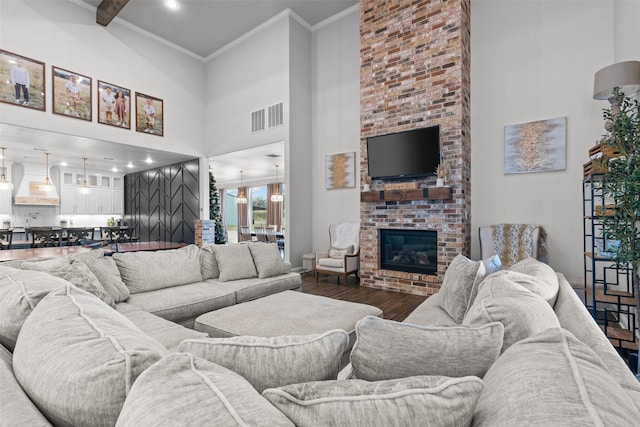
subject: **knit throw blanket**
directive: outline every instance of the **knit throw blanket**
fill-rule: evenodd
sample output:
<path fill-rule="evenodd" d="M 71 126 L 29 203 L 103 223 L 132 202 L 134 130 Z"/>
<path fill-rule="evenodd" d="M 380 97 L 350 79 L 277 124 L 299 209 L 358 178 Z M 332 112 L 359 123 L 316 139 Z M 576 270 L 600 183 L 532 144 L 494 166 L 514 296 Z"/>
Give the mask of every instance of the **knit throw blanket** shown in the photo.
<path fill-rule="evenodd" d="M 498 224 L 493 226 L 493 232 L 494 248 L 496 253 L 500 258 L 503 264 L 508 265 L 512 265 L 525 258 L 531 257 L 538 259 L 542 259 L 546 258 L 546 234 L 544 230 L 541 226 L 534 224 Z M 537 249 L 537 253 L 533 253 L 533 233 L 536 228 L 539 228 L 539 237 Z"/>

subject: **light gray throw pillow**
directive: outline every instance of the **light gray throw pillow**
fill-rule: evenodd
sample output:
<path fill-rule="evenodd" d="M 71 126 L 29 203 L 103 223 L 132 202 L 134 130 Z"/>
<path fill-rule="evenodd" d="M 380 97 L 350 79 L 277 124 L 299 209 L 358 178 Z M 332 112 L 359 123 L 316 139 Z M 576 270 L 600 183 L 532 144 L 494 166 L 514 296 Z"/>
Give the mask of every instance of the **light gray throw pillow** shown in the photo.
<path fill-rule="evenodd" d="M 67 283 L 65 288 L 52 292 L 40 302 L 25 322 L 16 342 L 13 360 L 15 376 L 25 392 L 51 422 L 56 425 L 110 426 L 114 425 L 129 390 L 139 374 L 169 352 L 162 345 L 143 333 L 121 314 L 111 308 L 96 297 Z"/>
<path fill-rule="evenodd" d="M 521 340 L 549 328 L 560 326 L 558 319 L 553 310 L 545 300 L 538 295 L 498 273 L 485 279 L 479 289 L 478 294 L 472 306 L 465 317 L 463 322 L 464 326 L 480 326 L 490 322 L 501 322 L 504 326 L 504 339 L 502 351 Z"/>
<path fill-rule="evenodd" d="M 26 319 L 43 298 L 51 291 L 64 288 L 70 283 L 44 272 L 23 270 L 0 266 L 0 343 L 9 350 L 13 351 L 19 333 Z"/>
<path fill-rule="evenodd" d="M 116 424 L 117 427 L 197 426 L 262 426 L 266 427 L 293 426 L 291 422 L 267 401 L 241 376 L 225 368 L 187 353 L 174 353 L 162 359 L 139 376 L 128 395 Z"/>
<path fill-rule="evenodd" d="M 288 273 L 289 269 L 282 259 L 277 244 L 273 243 L 252 243 L 248 245 L 256 268 L 258 273 L 258 278 L 266 278 Z"/>
<path fill-rule="evenodd" d="M 203 280 L 218 278 L 220 273 L 215 253 L 215 246 L 210 244 L 204 244 L 201 248 L 200 254 L 201 272 Z"/>
<path fill-rule="evenodd" d="M 142 251 L 136 252 L 118 253 L 111 255 L 118 267 L 123 281 L 132 294 L 203 281 L 202 280 L 200 261 L 200 248 L 194 244 L 177 249 L 150 252 Z"/>
<path fill-rule="evenodd" d="M 559 283 L 557 274 L 550 266 L 533 258 L 526 258 L 509 267 L 509 271 L 531 276 L 532 280 L 522 280 L 522 284 L 519 280 L 513 280 L 544 298 L 553 308 L 559 291 Z"/>
<path fill-rule="evenodd" d="M 25 270 L 42 271 L 48 271 L 61 269 L 70 266 L 70 258 L 67 256 L 63 256 L 61 257 L 39 261 L 27 261 L 23 262 L 21 268 Z"/>
<path fill-rule="evenodd" d="M 230 245 L 218 245 L 221 247 L 216 247 L 215 252 L 220 272 L 219 277 L 219 281 L 223 282 L 258 277 L 251 252 L 248 244 L 234 244 Z"/>
<path fill-rule="evenodd" d="M 320 335 L 265 337 L 243 336 L 228 338 L 192 339 L 183 341 L 177 349 L 181 352 L 187 352 L 225 367 L 239 374 L 250 382 L 259 393 L 265 389 L 303 382 L 336 379 L 339 370 L 341 358 L 348 345 L 349 337 L 344 330 L 332 330 Z"/>
<path fill-rule="evenodd" d="M 90 259 L 85 259 L 81 260 L 97 278 L 105 290 L 111 296 L 115 303 L 126 301 L 129 298 L 130 294 L 129 290 L 122 280 L 118 267 L 112 257 L 102 257 L 104 258 Z"/>
<path fill-rule="evenodd" d="M 635 407 L 631 398 L 609 372 L 606 366 L 594 351 L 574 337 L 570 332 L 560 328 L 551 328 L 513 345 L 497 360 L 484 377 L 485 388 L 478 401 L 472 425 L 480 427 L 511 426 L 637 426 L 640 419 L 640 413 Z"/>
<path fill-rule="evenodd" d="M 368 382 L 361 380 L 324 381 L 290 385 L 279 388 L 264 390 L 263 395 L 299 427 L 336 426 L 357 426 L 378 427 L 401 426 L 470 426 L 476 402 L 483 388 L 482 381 L 475 377 L 450 378 L 435 376 L 417 376 L 407 378 L 376 382 Z"/>
<path fill-rule="evenodd" d="M 485 276 L 485 268 L 482 261 L 472 261 L 459 253 L 453 260 L 445 272 L 442 285 L 439 292 L 441 304 L 443 308 L 456 323 L 461 324 L 466 312 L 470 306 L 479 284 Z"/>
<path fill-rule="evenodd" d="M 376 381 L 420 375 L 438 375 L 452 377 L 473 376 L 482 377 L 499 356 L 503 343 L 504 326 L 497 321 L 476 327 L 456 326 L 419 326 L 382 319 L 368 315 L 356 324 L 356 342 L 351 353 L 351 361 L 356 378 L 371 381 Z"/>

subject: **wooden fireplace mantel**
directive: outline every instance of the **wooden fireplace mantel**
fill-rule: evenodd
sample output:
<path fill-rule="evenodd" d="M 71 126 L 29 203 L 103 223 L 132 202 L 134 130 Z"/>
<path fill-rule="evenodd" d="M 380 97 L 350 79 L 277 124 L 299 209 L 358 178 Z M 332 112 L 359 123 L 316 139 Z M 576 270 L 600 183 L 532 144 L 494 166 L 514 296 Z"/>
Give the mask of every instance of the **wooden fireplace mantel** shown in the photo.
<path fill-rule="evenodd" d="M 387 190 L 364 192 L 361 193 L 361 202 L 395 201 L 428 200 L 445 200 L 451 198 L 452 191 L 452 187 L 428 187 L 430 188 L 414 189 Z"/>

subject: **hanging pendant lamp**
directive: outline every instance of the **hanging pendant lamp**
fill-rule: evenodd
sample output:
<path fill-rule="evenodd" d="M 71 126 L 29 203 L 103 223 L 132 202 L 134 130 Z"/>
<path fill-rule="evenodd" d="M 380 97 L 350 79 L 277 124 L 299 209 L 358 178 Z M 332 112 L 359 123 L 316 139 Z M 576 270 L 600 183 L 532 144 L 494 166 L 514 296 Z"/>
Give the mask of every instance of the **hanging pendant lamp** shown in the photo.
<path fill-rule="evenodd" d="M 240 171 L 241 179 L 240 191 L 236 199 L 236 203 L 241 204 L 247 204 L 248 201 L 244 191 L 242 176 L 243 176 L 243 172 L 242 170 Z"/>

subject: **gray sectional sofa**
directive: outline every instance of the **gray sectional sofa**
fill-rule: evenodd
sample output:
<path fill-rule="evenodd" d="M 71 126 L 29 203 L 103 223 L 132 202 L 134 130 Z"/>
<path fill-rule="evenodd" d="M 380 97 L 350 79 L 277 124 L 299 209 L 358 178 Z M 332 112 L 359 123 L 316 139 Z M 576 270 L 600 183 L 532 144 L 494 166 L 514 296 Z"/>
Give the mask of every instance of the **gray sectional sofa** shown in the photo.
<path fill-rule="evenodd" d="M 534 260 L 526 260 L 505 271 L 489 273 L 483 263 L 458 256 L 448 267 L 440 293 L 426 300 L 402 323 L 367 316 L 358 323 L 350 365 L 339 374 L 340 358 L 349 341 L 346 331 L 337 330 L 306 336 L 209 338 L 183 325 L 191 325 L 200 312 L 300 286 L 299 276 L 290 274 L 287 265 L 276 261 L 269 247 L 230 244 L 223 249 L 189 247 L 157 254 L 120 254 L 108 259 L 87 254 L 84 259 L 51 260 L 39 265 L 0 266 L 0 425 L 123 426 L 201 425 L 308 426 L 338 425 L 351 426 L 586 426 L 636 426 L 640 415 L 640 384 L 614 350 L 562 275 Z M 220 288 L 207 294 L 206 287 Z"/>

